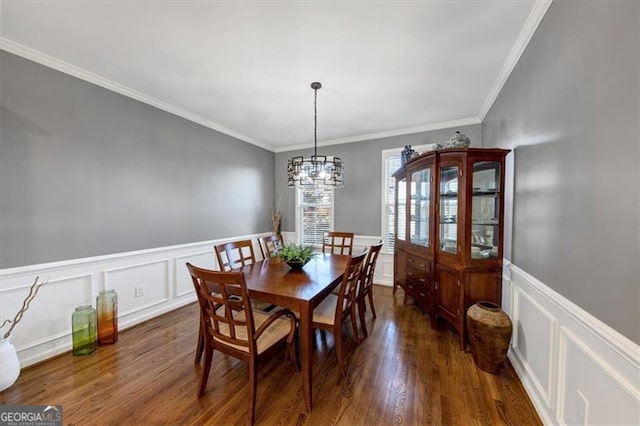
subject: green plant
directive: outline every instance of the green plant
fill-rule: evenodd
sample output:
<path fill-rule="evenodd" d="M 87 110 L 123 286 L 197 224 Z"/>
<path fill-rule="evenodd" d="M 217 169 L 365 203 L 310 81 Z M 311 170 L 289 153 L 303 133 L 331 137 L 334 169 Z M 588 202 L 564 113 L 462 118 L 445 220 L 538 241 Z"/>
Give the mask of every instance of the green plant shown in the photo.
<path fill-rule="evenodd" d="M 308 262 L 312 258 L 314 254 L 314 249 L 310 246 L 292 244 L 284 247 L 279 251 L 278 255 L 283 261 L 288 262 L 298 262 L 304 264 Z"/>

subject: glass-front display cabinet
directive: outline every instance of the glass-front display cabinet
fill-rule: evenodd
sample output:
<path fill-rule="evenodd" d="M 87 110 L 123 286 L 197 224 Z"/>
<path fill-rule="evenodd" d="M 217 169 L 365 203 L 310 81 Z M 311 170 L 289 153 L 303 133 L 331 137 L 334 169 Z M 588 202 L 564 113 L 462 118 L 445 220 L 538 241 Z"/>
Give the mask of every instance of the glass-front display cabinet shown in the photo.
<path fill-rule="evenodd" d="M 460 347 L 464 350 L 466 332 L 465 317 L 467 308 L 482 299 L 501 305 L 504 199 L 504 176 L 505 158 L 509 150 L 490 148 L 452 148 L 425 153 L 413 159 L 394 173 L 397 185 L 396 222 L 396 245 L 394 249 L 394 291 L 399 286 L 410 297 L 430 314 L 432 327 L 442 320 L 450 324 L 460 334 Z"/>

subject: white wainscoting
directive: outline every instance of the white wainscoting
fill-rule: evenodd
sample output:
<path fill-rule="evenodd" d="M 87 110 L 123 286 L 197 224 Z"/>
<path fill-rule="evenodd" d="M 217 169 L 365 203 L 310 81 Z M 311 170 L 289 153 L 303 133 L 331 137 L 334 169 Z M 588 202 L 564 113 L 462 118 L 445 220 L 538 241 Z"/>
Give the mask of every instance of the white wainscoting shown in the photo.
<path fill-rule="evenodd" d="M 393 284 L 393 254 L 385 253 L 382 251 L 378 258 L 374 279 L 374 283 L 379 285 L 392 286 Z M 372 236 L 354 235 L 353 253 L 360 253 L 372 245 L 376 244 L 381 240 L 381 236 Z M 296 232 L 282 232 L 283 237 L 285 244 L 297 243 L 298 240 Z"/>
<path fill-rule="evenodd" d="M 17 313 L 36 276 L 49 282 L 40 289 L 30 307 L 12 333 L 11 338 L 23 367 L 71 350 L 71 314 L 77 306 L 85 304 L 95 305 L 96 295 L 103 289 L 115 289 L 118 294 L 119 328 L 124 329 L 192 302 L 196 300 L 191 279 L 185 266 L 186 262 L 209 269 L 218 269 L 213 246 L 223 242 L 242 239 L 252 239 L 256 256 L 261 257 L 257 238 L 270 233 L 264 233 L 167 247 L 13 268 L 0 270 L 0 309 L 2 319 L 11 318 Z M 142 287 L 142 294 L 136 297 L 135 287 Z"/>
<path fill-rule="evenodd" d="M 503 309 L 509 313 L 514 325 L 514 332 L 509 357 L 536 409 L 545 424 L 576 425 L 599 424 L 640 424 L 640 347 L 515 265 L 505 261 L 503 285 Z"/>

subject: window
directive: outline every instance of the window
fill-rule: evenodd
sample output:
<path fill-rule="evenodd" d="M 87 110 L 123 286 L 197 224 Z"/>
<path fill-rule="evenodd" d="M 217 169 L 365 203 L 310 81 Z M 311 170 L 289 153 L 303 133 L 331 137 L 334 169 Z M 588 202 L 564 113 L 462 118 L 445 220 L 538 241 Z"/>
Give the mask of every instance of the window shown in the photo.
<path fill-rule="evenodd" d="M 329 231 L 333 229 L 333 189 L 315 188 L 298 188 L 296 193 L 297 199 L 297 207 L 296 212 L 297 228 L 299 236 L 299 242 L 306 245 L 321 246 L 322 244 L 324 231 Z"/>
<path fill-rule="evenodd" d="M 383 251 L 389 253 L 393 253 L 394 249 L 395 229 L 395 179 L 392 175 L 401 165 L 401 153 L 404 148 L 396 148 L 382 151 L 382 199 L 383 203 L 382 208 L 382 234 L 384 241 Z M 428 151 L 433 145 L 422 145 L 413 148 L 417 151 Z"/>

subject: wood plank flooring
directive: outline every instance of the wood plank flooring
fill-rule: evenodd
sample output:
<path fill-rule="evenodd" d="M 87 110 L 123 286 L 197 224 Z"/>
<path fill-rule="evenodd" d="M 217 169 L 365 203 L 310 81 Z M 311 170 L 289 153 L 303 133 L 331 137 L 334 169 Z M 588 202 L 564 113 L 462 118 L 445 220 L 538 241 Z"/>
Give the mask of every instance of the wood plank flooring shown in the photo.
<path fill-rule="evenodd" d="M 470 354 L 459 352 L 457 336 L 444 326 L 438 331 L 431 330 L 428 317 L 415 305 L 402 306 L 402 289 L 393 296 L 390 288 L 375 286 L 374 294 L 378 318 L 373 320 L 367 311 L 369 337 L 358 346 L 351 337 L 350 328 L 345 325 L 348 377 L 342 380 L 337 365 L 332 334 L 316 333 L 314 359 L 314 407 L 311 413 L 305 411 L 301 376 L 285 358 L 278 356 L 261 367 L 258 380 L 256 424 L 311 425 L 379 425 L 400 424 L 419 425 L 432 424 L 455 425 L 537 425 L 541 422 L 511 366 L 507 364 L 497 376 L 476 369 Z M 201 367 L 193 363 L 197 335 L 198 307 L 192 304 L 122 332 L 116 345 L 103 346 L 90 356 L 74 357 L 69 353 L 23 370 L 17 384 L 0 394 L 0 404 L 63 405 L 63 423 L 68 424 L 170 424 L 174 425 L 201 424 L 226 425 L 245 424 L 248 405 L 248 369 L 246 364 L 216 352 L 206 394 L 199 400 L 196 395 Z"/>

